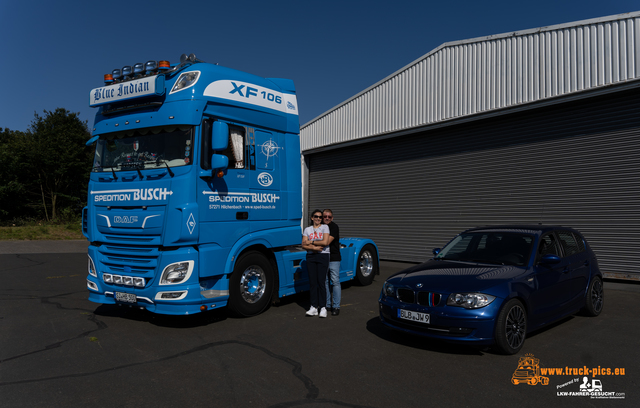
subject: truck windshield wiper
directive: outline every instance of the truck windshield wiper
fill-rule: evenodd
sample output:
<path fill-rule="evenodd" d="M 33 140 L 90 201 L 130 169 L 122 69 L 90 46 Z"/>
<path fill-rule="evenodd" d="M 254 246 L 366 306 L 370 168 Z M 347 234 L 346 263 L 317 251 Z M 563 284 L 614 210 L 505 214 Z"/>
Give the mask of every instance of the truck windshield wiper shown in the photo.
<path fill-rule="evenodd" d="M 167 161 L 162 159 L 158 159 L 156 162 L 156 166 L 158 164 L 165 164 L 166 167 L 169 173 L 172 178 L 174 177 L 174 174 L 167 162 Z"/>

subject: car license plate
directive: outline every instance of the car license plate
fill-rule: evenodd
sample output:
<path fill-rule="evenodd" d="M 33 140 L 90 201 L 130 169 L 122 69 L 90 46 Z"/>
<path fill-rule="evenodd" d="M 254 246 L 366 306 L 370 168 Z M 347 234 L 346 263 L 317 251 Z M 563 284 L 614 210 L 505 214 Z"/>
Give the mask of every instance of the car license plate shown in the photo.
<path fill-rule="evenodd" d="M 421 323 L 430 324 L 430 314 L 406 310 L 402 309 L 397 309 L 398 318 L 409 320 Z"/>
<path fill-rule="evenodd" d="M 136 303 L 137 299 L 136 295 L 134 294 L 125 293 L 121 292 L 115 292 L 115 297 L 116 301 L 118 301 L 128 303 Z"/>

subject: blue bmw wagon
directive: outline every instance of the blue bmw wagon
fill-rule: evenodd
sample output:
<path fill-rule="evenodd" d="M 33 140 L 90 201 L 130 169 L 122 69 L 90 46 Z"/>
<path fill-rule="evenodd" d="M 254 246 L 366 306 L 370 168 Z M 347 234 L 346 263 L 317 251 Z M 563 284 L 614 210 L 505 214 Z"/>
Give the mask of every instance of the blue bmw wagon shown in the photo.
<path fill-rule="evenodd" d="M 591 316 L 598 316 L 603 309 L 604 293 L 601 273 L 594 253 L 582 235 L 574 229 L 554 226 L 510 226 L 475 227 L 458 235 L 443 248 L 433 250 L 434 257 L 428 261 L 395 274 L 385 281 L 379 300 L 380 318 L 386 326 L 401 331 L 447 341 L 486 346 L 491 344 L 499 353 L 514 354 L 521 349 L 528 333 L 581 310 Z"/>

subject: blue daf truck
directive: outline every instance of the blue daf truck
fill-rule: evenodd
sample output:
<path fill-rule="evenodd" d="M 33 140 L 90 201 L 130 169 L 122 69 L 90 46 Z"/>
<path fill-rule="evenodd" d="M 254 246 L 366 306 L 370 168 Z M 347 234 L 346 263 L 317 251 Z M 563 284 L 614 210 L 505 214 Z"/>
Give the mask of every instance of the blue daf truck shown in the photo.
<path fill-rule="evenodd" d="M 83 211 L 83 232 L 89 241 L 87 286 L 90 300 L 102 304 L 118 304 L 142 308 L 158 314 L 187 315 L 227 306 L 235 315 L 250 316 L 261 313 L 273 301 L 285 296 L 308 290 L 309 285 L 301 243 L 302 193 L 299 123 L 295 88 L 292 80 L 261 77 L 200 61 L 193 54 L 182 56 L 179 63 L 151 61 L 117 69 L 104 77 L 104 85 L 90 91 L 90 106 L 98 108 L 92 137 L 87 144 L 96 143 L 95 158 L 88 188 L 88 204 Z M 355 280 L 364 285 L 370 284 L 378 270 L 378 252 L 374 241 L 356 238 L 342 238 L 340 280 Z"/>

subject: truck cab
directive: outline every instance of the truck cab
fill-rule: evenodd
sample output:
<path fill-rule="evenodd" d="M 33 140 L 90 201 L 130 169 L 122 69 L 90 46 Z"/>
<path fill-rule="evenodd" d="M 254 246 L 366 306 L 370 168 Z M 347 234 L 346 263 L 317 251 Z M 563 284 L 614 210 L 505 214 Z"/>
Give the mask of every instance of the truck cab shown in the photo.
<path fill-rule="evenodd" d="M 305 290 L 304 253 L 296 247 L 301 241 L 302 194 L 298 109 L 294 84 L 288 79 L 268 79 L 201 61 L 193 55 L 183 56 L 177 65 L 162 60 L 122 67 L 105 76 L 105 85 L 90 92 L 90 105 L 98 109 L 91 142 L 97 146 L 88 189 L 88 203 L 83 212 L 83 232 L 90 242 L 87 284 L 90 300 L 98 303 L 126 305 L 164 314 L 191 314 L 228 305 L 237 315 L 250 316 L 262 312 L 272 299 Z M 346 238 L 343 251 L 352 264 L 345 263 L 344 280 L 353 279 L 361 269 L 377 272 L 377 249 L 372 241 Z M 358 261 L 370 258 L 373 266 L 358 268 Z"/>

